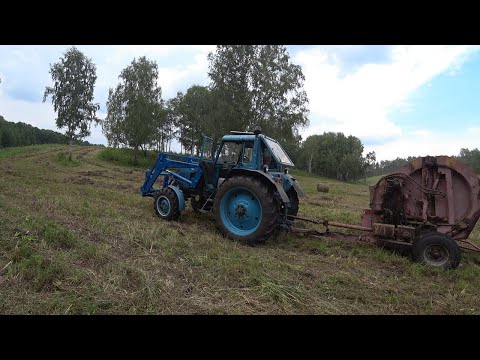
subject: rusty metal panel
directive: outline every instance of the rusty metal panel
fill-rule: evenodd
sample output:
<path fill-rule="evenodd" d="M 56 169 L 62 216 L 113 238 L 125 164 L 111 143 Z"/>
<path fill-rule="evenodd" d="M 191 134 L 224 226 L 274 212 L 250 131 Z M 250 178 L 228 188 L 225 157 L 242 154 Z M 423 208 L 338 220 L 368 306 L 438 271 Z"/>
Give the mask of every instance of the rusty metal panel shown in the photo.
<path fill-rule="evenodd" d="M 372 225 L 372 218 L 373 210 L 369 209 L 365 209 L 363 212 L 361 217 L 362 219 L 361 225 L 364 227 L 371 227 Z"/>
<path fill-rule="evenodd" d="M 376 236 L 390 238 L 394 238 L 395 234 L 395 227 L 394 225 L 378 223 L 374 223 L 373 226 L 373 234 Z"/>
<path fill-rule="evenodd" d="M 394 225 L 407 224 L 431 224 L 446 233 L 454 239 L 458 240 L 467 238 L 480 216 L 480 181 L 478 177 L 468 166 L 458 159 L 446 156 L 427 157 L 418 158 L 400 168 L 395 172 L 384 176 L 373 188 L 370 193 L 371 209 L 383 217 L 379 220 L 376 215 L 372 215 L 372 222 Z M 391 230 L 385 227 L 381 228 L 377 226 L 376 234 L 383 236 L 389 235 Z M 401 183 L 401 187 L 394 189 L 388 185 L 396 180 Z"/>

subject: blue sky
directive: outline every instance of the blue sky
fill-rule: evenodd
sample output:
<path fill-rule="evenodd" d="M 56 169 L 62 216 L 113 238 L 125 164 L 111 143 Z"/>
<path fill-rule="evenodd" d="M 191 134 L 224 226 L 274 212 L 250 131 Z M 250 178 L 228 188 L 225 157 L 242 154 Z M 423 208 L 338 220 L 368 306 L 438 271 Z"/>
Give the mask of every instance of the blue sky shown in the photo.
<path fill-rule="evenodd" d="M 374 150 L 379 160 L 421 155 L 457 155 L 462 147 L 473 149 L 480 147 L 480 104 L 477 97 L 480 92 L 480 46 L 371 46 L 351 45 L 303 46 L 287 46 L 292 62 L 301 66 L 306 79 L 305 86 L 310 102 L 310 126 L 300 130 L 303 137 L 328 131 L 338 131 L 359 137 L 365 146 L 365 153 Z M 97 65 L 97 80 L 94 99 L 101 105 L 99 116 L 104 118 L 108 89 L 117 85 L 119 72 L 131 63 L 133 58 L 145 55 L 159 65 L 159 84 L 162 88 L 162 99 L 169 99 L 194 84 L 207 85 L 209 81 L 207 53 L 216 49 L 214 45 L 150 46 L 82 45 L 77 47 Z M 0 114 L 10 121 L 21 121 L 38 127 L 56 130 L 53 108 L 50 102 L 42 103 L 44 87 L 51 84 L 48 64 L 56 62 L 71 45 L 58 45 L 12 46 L 0 45 Z M 107 144 L 100 127 L 92 127 L 92 134 L 87 141 Z"/>

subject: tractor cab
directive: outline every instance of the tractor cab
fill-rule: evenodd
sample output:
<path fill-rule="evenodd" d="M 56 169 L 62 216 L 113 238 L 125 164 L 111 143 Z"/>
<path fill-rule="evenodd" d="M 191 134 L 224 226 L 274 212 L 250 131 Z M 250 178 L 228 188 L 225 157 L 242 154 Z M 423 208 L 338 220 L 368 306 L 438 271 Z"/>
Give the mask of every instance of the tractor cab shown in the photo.
<path fill-rule="evenodd" d="M 233 169 L 263 170 L 265 172 L 272 171 L 283 172 L 287 166 L 294 167 L 293 163 L 286 153 L 277 141 L 273 139 L 261 134 L 260 129 L 255 132 L 245 132 L 231 131 L 232 134 L 224 136 L 215 160 L 216 167 L 221 168 L 220 175 L 224 177 Z"/>
<path fill-rule="evenodd" d="M 257 171 L 272 179 L 280 178 L 286 192 L 293 183 L 286 167 L 293 167 L 293 163 L 281 146 L 277 141 L 262 134 L 258 127 L 254 132 L 249 132 L 231 131 L 229 135 L 224 135 L 219 146 L 216 150 L 213 145 L 213 139 L 204 135 L 199 165 L 202 171 L 205 185 L 211 192 L 218 188 L 223 181 L 239 171 Z"/>

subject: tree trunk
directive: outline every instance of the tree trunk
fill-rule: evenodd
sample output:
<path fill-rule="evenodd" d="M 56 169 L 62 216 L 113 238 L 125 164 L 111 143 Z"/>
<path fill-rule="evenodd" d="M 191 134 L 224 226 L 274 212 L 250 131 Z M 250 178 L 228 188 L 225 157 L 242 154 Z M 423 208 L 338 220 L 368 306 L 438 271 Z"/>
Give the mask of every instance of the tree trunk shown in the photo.
<path fill-rule="evenodd" d="M 69 161 L 72 161 L 72 150 L 73 140 L 72 137 L 69 141 L 69 145 L 68 149 L 69 155 Z"/>
<path fill-rule="evenodd" d="M 137 144 L 134 148 L 134 164 L 137 165 L 138 163 L 138 146 Z"/>
<path fill-rule="evenodd" d="M 310 156 L 308 162 L 308 173 L 311 173 L 312 167 L 313 158 L 313 154 L 310 154 Z"/>

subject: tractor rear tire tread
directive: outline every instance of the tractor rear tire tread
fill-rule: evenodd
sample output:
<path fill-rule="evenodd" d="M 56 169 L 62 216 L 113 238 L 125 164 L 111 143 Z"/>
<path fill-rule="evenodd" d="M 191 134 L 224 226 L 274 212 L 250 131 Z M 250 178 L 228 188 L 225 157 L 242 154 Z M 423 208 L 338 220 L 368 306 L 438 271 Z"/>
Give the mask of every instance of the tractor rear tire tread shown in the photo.
<path fill-rule="evenodd" d="M 266 241 L 272 233 L 277 228 L 280 212 L 280 206 L 272 190 L 265 183 L 260 180 L 250 176 L 245 176 L 239 175 L 225 180 L 219 188 L 214 200 L 215 225 L 221 232 L 225 236 L 230 239 L 240 241 L 251 245 Z M 259 200 L 262 210 L 262 222 L 255 232 L 246 236 L 238 236 L 230 232 L 224 225 L 221 219 L 220 212 L 220 206 L 222 198 L 228 191 L 236 187 L 241 187 L 246 188 L 254 193 Z"/>
<path fill-rule="evenodd" d="M 287 196 L 289 197 L 291 203 L 287 213 L 288 215 L 297 216 L 299 208 L 299 200 L 298 195 L 296 191 L 292 186 L 287 192 Z M 287 216 L 288 220 L 294 220 L 294 218 L 288 217 Z M 285 210 L 281 211 L 284 215 L 285 211 Z"/>

